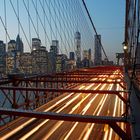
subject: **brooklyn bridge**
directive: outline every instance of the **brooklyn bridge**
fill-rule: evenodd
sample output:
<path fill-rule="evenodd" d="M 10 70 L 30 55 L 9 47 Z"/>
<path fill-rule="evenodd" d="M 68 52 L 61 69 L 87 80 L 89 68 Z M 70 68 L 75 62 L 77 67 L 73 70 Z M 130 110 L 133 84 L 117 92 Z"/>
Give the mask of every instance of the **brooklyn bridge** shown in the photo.
<path fill-rule="evenodd" d="M 122 40 L 123 52 L 114 52 L 115 58 L 115 62 L 109 58 L 106 48 L 102 42 L 102 35 L 98 32 L 88 7 L 86 1 L 82 0 L 9 0 L 8 1 L 2 0 L 0 6 L 0 83 L 0 139 L 17 140 L 31 139 L 56 140 L 88 140 L 92 139 L 103 140 L 135 140 L 140 139 L 140 62 L 140 45 L 139 41 L 140 23 L 140 0 L 126 0 L 124 7 L 124 34 Z M 15 40 L 11 39 L 16 36 Z"/>

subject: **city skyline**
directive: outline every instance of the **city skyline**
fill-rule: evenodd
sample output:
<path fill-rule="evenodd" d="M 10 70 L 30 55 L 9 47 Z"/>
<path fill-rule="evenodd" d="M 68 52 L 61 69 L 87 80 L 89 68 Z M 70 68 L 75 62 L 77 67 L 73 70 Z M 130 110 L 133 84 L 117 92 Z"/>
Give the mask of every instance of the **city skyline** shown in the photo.
<path fill-rule="evenodd" d="M 24 51 L 24 43 L 21 39 L 19 33 L 17 36 L 15 40 L 10 40 L 8 43 L 8 48 L 6 51 L 5 46 L 6 46 L 4 42 L 0 41 L 1 42 L 0 47 L 1 51 L 0 60 L 0 73 L 2 77 L 11 74 L 16 73 L 28 75 L 42 73 L 52 73 L 73 70 L 76 68 L 80 68 L 91 67 L 93 66 L 93 61 L 91 57 L 91 49 L 82 51 L 79 49 L 81 47 L 80 40 L 80 33 L 76 32 L 75 40 L 75 44 L 78 48 L 75 52 L 69 52 L 69 56 L 63 53 L 59 52 L 59 40 L 52 40 L 52 43 L 49 50 L 46 49 L 46 47 L 41 45 L 41 39 L 37 38 L 32 38 L 32 41 L 31 52 L 28 52 Z M 72 55 L 71 57 L 71 53 L 73 53 Z M 77 54 L 78 51 L 78 56 Z"/>
<path fill-rule="evenodd" d="M 125 2 L 121 0 L 116 1 L 114 0 L 112 1 L 110 0 L 109 4 L 108 4 L 103 1 L 103 2 L 95 0 L 94 2 L 91 0 L 87 0 L 86 3 L 89 10 L 94 23 L 97 30 L 98 34 L 101 34 L 102 38 L 102 43 L 105 50 L 109 59 L 115 61 L 115 53 L 122 52 L 122 45 L 124 33 L 124 13 Z M 77 22 L 76 23 L 73 27 L 73 31 L 68 33 L 71 37 L 77 31 L 81 32 L 81 36 L 82 40 L 81 44 L 82 46 L 82 50 L 86 49 L 87 46 L 91 45 L 90 46 L 89 48 L 94 49 L 94 33 L 90 34 L 91 38 L 88 39 L 87 36 L 89 36 L 89 30 L 88 28 L 86 32 L 83 27 L 86 22 L 81 25 L 80 24 L 81 19 L 77 18 L 76 20 L 75 18 L 80 16 L 80 12 L 74 17 L 70 19 L 70 18 L 66 21 L 69 27 L 67 30 L 65 27 L 67 25 L 63 25 L 63 21 L 60 21 L 63 26 L 64 26 L 63 31 L 63 32 L 58 28 L 59 24 L 58 23 L 57 29 L 52 17 L 51 24 L 52 25 L 47 24 L 46 30 L 47 35 L 48 36 L 44 37 L 44 31 L 39 19 L 37 20 L 36 12 L 33 6 L 33 3 L 29 2 L 30 6 L 30 11 L 35 11 L 30 14 L 34 23 L 35 27 L 38 32 L 39 37 L 42 41 L 42 45 L 47 47 L 48 51 L 51 44 L 51 40 L 59 40 L 60 42 L 60 47 L 61 45 L 60 51 L 68 54 L 68 52 L 76 50 L 73 46 L 74 42 L 71 43 L 72 38 L 69 38 L 67 34 L 66 37 L 66 41 L 62 41 L 61 37 L 63 38 L 65 37 L 65 36 L 64 32 L 71 28 L 70 27 L 73 21 Z M 26 34 L 27 34 L 28 41 L 26 40 L 21 28 L 16 18 L 15 14 L 11 5 L 10 2 L 6 2 L 7 15 L 7 29 L 11 39 L 15 38 L 19 31 L 20 36 L 22 39 L 25 45 L 25 50 L 26 52 L 30 52 L 31 40 L 31 38 L 38 38 L 38 37 L 30 21 L 31 29 L 31 36 L 29 36 L 28 32 L 29 32 L 28 28 L 29 24 L 28 18 L 24 18 L 29 16 L 28 15 L 25 6 L 28 6 L 28 2 L 26 0 L 24 5 L 23 1 L 19 1 L 19 11 L 20 19 L 22 26 L 24 26 Z M 46 10 L 46 16 L 48 13 L 48 19 L 46 17 L 46 21 L 51 18 L 49 14 L 51 14 L 49 12 L 51 11 L 52 16 L 55 14 L 52 5 L 56 3 L 56 5 L 60 4 L 60 10 L 64 9 L 59 1 L 57 2 L 53 1 L 51 2 L 46 2 L 45 7 L 46 5 L 46 7 L 50 5 L 50 9 Z M 5 32 L 2 26 L 2 24 L 0 24 L 1 25 L 0 30 L 1 30 L 0 39 L 5 41 Z M 78 7 L 80 11 L 80 8 L 76 5 L 82 1 L 74 1 L 74 0 L 70 2 L 68 1 L 64 1 L 64 3 L 74 4 L 74 8 Z M 4 6 L 3 0 L 0 8 L 1 16 L 4 22 L 4 9 L 3 4 Z M 65 14 L 64 16 L 67 16 L 71 11 L 71 15 L 73 13 L 75 9 L 72 10 L 68 9 Z M 15 10 L 17 11 L 16 4 L 17 6 L 17 1 L 12 1 L 14 5 Z M 60 12 L 58 8 L 56 6 L 56 10 L 55 12 Z M 38 7 L 40 7 L 41 9 L 41 5 L 38 1 Z M 58 21 L 57 17 L 54 17 L 54 20 Z M 84 40 L 88 40 L 87 39 L 91 41 L 88 43 Z M 52 34 L 51 32 L 51 28 L 53 28 Z M 44 14 L 41 11 L 40 15 Z M 43 4 L 43 0 L 42 0 L 42 4 Z M 64 7 L 65 9 L 66 11 L 66 7 Z M 62 15 L 65 13 L 61 13 Z M 70 24 L 67 22 L 71 22 Z M 89 22 L 89 26 L 91 26 L 90 24 Z M 16 26 L 16 28 L 12 28 Z M 91 53 L 94 54 L 94 52 Z M 113 12 L 108 12 L 111 11 Z M 10 25 L 9 23 L 10 20 Z M 38 21 L 38 26 L 37 24 Z M 80 25 L 79 27 L 77 26 Z"/>
<path fill-rule="evenodd" d="M 81 40 L 82 50 L 86 49 L 93 48 L 93 32 L 90 28 L 90 25 L 91 26 L 87 20 L 84 16 L 85 12 L 86 11 L 81 8 L 81 1 L 76 1 L 74 0 L 70 1 L 66 0 L 62 1 L 54 1 L 56 0 L 48 1 L 43 0 L 39 1 L 35 0 L 31 1 L 26 0 L 18 1 L 11 0 L 9 1 L 5 1 L 5 6 L 3 0 L 0 6 L 0 14 L 1 18 L 0 29 L 1 33 L 0 36 L 0 40 L 4 40 L 5 43 L 6 41 L 6 35 L 5 27 L 7 30 L 7 34 L 8 32 L 7 39 L 8 41 L 13 39 L 19 34 L 22 39 L 24 43 L 26 53 L 31 51 L 31 39 L 33 38 L 37 38 L 41 39 L 42 45 L 42 46 L 46 46 L 48 51 L 52 40 L 59 40 L 60 44 L 60 52 L 63 53 L 67 54 L 67 56 L 70 51 L 75 51 L 76 49 L 74 41 L 74 36 L 75 32 L 79 31 L 81 34 L 82 42 Z M 40 11 L 38 14 L 36 11 L 36 5 L 37 3 L 37 7 Z M 53 7 L 54 3 L 57 6 Z M 4 24 L 6 20 L 7 24 Z M 5 9 L 6 11 L 6 16 L 5 13 Z"/>

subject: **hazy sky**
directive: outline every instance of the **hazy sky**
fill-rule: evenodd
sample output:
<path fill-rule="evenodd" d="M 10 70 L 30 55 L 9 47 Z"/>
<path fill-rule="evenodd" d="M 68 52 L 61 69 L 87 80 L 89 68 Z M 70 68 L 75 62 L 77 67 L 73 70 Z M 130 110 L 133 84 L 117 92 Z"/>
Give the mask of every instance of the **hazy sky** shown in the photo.
<path fill-rule="evenodd" d="M 125 0 L 85 0 L 86 3 L 89 10 L 94 23 L 98 33 L 101 34 L 102 42 L 102 43 L 107 54 L 109 58 L 115 60 L 115 53 L 120 52 L 122 52 L 122 43 L 124 39 L 124 25 L 125 5 Z M 17 23 L 17 19 L 10 4 L 10 0 L 6 1 L 7 11 L 7 20 L 8 32 L 11 38 L 14 39 L 17 35 L 18 28 Z M 27 11 L 26 11 L 24 6 L 23 5 L 23 0 L 21 1 L 19 0 L 20 4 L 19 8 L 20 10 L 20 20 L 25 30 L 28 29 L 28 25 L 29 26 L 28 22 Z M 83 39 L 87 37 L 88 37 L 88 41 L 90 41 L 92 37 L 89 37 L 90 35 L 85 33 L 89 32 L 88 31 L 81 30 L 80 31 L 82 35 L 84 35 L 82 39 L 84 43 L 89 43 Z M 5 38 L 5 31 L 3 27 L 2 28 L 2 24 L 0 21 L 0 40 L 4 40 Z M 0 16 L 2 16 L 4 22 L 4 12 L 3 14 L 4 9 L 3 4 L 4 6 L 4 0 L 2 0 L 0 7 Z M 34 8 L 33 9 L 33 5 L 30 10 L 35 24 L 36 26 L 36 16 Z M 31 27 L 32 29 L 31 34 L 32 32 L 32 37 L 36 37 L 34 32 L 33 27 Z M 12 0 L 13 3 L 16 10 L 16 4 L 17 0 Z M 63 8 L 61 5 L 62 12 L 67 13 L 68 9 L 63 10 Z M 84 25 L 83 20 L 79 20 L 81 26 L 79 28 L 84 26 L 81 25 L 82 23 Z M 21 36 L 25 44 L 25 41 L 23 33 L 21 33 Z M 68 2 L 73 4 L 72 5 L 74 8 L 74 2 L 78 2 L 77 1 L 71 2 L 71 0 Z M 47 31 L 48 36 L 49 34 L 50 39 L 50 40 L 55 38 L 54 37 L 50 38 L 49 32 L 51 31 Z M 66 24 L 69 24 L 70 20 L 65 20 Z M 40 30 L 41 33 L 42 29 L 41 31 L 42 27 L 41 24 L 39 24 Z M 50 7 L 46 7 L 46 12 L 47 10 L 49 14 L 48 8 Z M 67 2 L 64 0 L 64 1 L 60 0 L 60 2 Z M 59 8 L 55 10 L 57 11 L 61 8 L 59 6 Z M 26 31 L 28 39 L 28 30 Z M 44 36 L 40 38 L 43 40 Z M 74 31 L 72 32 L 75 32 L 75 28 L 73 29 Z M 86 47 L 89 44 L 85 44 Z M 26 49 L 27 48 L 26 46 L 28 45 L 25 45 Z M 27 4 L 28 0 L 26 0 Z M 52 12 L 54 11 L 52 8 Z M 40 15 L 43 13 L 39 13 Z M 56 32 L 55 30 L 54 28 L 54 32 Z M 46 2 L 49 3 L 49 1 Z M 50 18 L 50 16 L 47 17 Z M 49 26 L 48 23 L 47 26 Z M 49 43 L 49 41 L 46 42 Z M 52 21 L 51 24 L 53 23 Z"/>
<path fill-rule="evenodd" d="M 125 6 L 125 0 L 85 0 L 86 3 L 92 17 L 94 23 L 96 27 L 98 33 L 101 34 L 102 38 L 102 43 L 107 54 L 109 58 L 114 59 L 116 51 L 117 52 L 121 52 L 122 50 L 122 44 L 124 37 L 124 30 Z"/>

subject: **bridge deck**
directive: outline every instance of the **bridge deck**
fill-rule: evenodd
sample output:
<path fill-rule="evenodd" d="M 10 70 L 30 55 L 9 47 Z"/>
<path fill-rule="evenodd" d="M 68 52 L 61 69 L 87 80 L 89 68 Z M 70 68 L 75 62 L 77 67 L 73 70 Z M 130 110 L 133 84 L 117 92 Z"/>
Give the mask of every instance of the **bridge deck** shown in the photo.
<path fill-rule="evenodd" d="M 76 86 L 72 89 L 63 89 L 65 88 L 58 89 L 50 88 L 20 87 L 10 87 L 0 86 L 1 90 L 6 94 L 6 90 L 8 91 L 7 93 L 13 93 L 17 94 L 25 92 L 27 96 L 31 92 L 36 95 L 43 91 L 49 93 L 58 92 L 62 92 L 63 94 L 57 97 L 51 101 L 35 110 L 40 112 L 40 114 L 31 112 L 25 112 L 21 110 L 18 111 L 14 110 L 9 110 L 9 112 L 1 108 L 1 113 L 6 114 L 8 113 L 11 117 L 11 114 L 18 116 L 24 116 L 17 119 L 2 127 L 0 133 L 0 139 L 23 139 L 27 138 L 32 139 L 38 138 L 47 139 L 67 139 L 71 138 L 80 139 L 92 139 L 96 137 L 99 139 L 107 138 L 116 139 L 120 139 L 120 137 L 124 139 L 129 139 L 129 136 L 125 133 L 127 130 L 127 126 L 126 122 L 128 122 L 127 118 L 123 118 L 122 116 L 126 111 L 126 105 L 127 95 L 126 88 L 124 88 L 117 82 L 108 83 L 110 82 L 103 83 L 101 82 L 87 82 L 85 83 L 81 83 Z M 117 67 L 112 68 L 111 70 L 107 67 L 103 68 L 99 68 L 100 73 L 97 75 L 96 80 L 103 81 L 109 81 L 118 74 L 122 75 L 122 70 Z M 31 117 L 35 117 L 37 115 L 43 119 L 28 118 L 24 118 L 26 113 Z M 104 78 L 100 78 L 100 75 L 102 75 L 102 70 Z M 45 120 L 44 120 L 42 115 L 47 116 Z M 112 122 L 123 121 L 119 123 L 113 123 Z M 116 81 L 121 79 L 117 76 Z M 107 72 L 107 76 L 105 76 L 105 71 Z M 89 72 L 93 72 L 90 68 Z M 92 81 L 92 77 L 88 80 Z M 104 123 L 102 124 L 94 124 L 96 123 Z M 49 120 L 53 117 L 54 120 Z M 49 115 L 53 115 L 52 116 L 48 118 Z M 57 121 L 59 120 L 66 120 L 64 121 Z M 105 117 L 99 117 L 101 116 L 107 116 Z M 84 123 L 88 121 L 90 123 Z M 58 113 L 58 118 L 56 117 Z M 109 71 L 110 75 L 108 76 Z M 67 115 L 60 115 L 65 114 Z"/>

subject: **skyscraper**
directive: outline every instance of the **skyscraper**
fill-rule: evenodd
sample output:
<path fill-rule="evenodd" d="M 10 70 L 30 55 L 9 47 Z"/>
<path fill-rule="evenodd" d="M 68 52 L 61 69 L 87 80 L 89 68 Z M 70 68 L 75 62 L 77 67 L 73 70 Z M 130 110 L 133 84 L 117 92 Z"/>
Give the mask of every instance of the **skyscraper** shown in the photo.
<path fill-rule="evenodd" d="M 41 49 L 40 48 L 41 44 L 41 40 L 38 38 L 32 38 L 32 51 L 35 50 Z"/>
<path fill-rule="evenodd" d="M 6 69 L 6 47 L 4 43 L 2 42 L 4 41 L 0 41 L 0 78 L 4 73 L 5 75 Z"/>
<path fill-rule="evenodd" d="M 60 54 L 59 53 L 59 41 L 57 40 L 52 40 L 52 45 L 50 47 L 50 52 L 54 53 L 54 55 Z"/>
<path fill-rule="evenodd" d="M 14 40 L 10 40 L 8 43 L 8 53 L 12 53 L 11 52 L 16 50 L 16 41 Z"/>
<path fill-rule="evenodd" d="M 83 50 L 83 54 L 82 67 L 89 67 L 89 51 L 87 50 Z"/>
<path fill-rule="evenodd" d="M 89 59 L 89 54 L 88 50 L 83 50 L 83 59 Z"/>
<path fill-rule="evenodd" d="M 14 40 L 10 40 L 8 43 L 8 49 L 6 62 L 8 75 L 9 74 L 13 73 L 17 73 L 21 71 L 20 70 L 22 66 L 21 62 L 20 64 L 20 58 L 22 53 L 23 55 L 23 43 L 19 35 L 17 35 L 16 41 Z"/>
<path fill-rule="evenodd" d="M 78 68 L 81 67 L 81 36 L 80 32 L 77 31 L 75 34 L 75 38 L 76 52 L 76 64 Z"/>
<path fill-rule="evenodd" d="M 48 54 L 48 63 L 49 73 L 56 72 L 56 60 L 57 56 L 59 53 L 59 41 L 57 40 L 52 40 L 52 45 L 50 47 L 50 52 Z"/>
<path fill-rule="evenodd" d="M 31 53 L 27 52 L 25 52 L 21 54 L 20 61 L 22 65 L 21 69 L 20 70 L 21 72 L 28 75 L 28 74 L 32 74 L 32 66 L 33 60 L 32 62 L 32 57 Z"/>
<path fill-rule="evenodd" d="M 69 58 L 71 60 L 75 60 L 75 56 L 74 52 L 70 52 L 69 55 L 70 55 Z"/>
<path fill-rule="evenodd" d="M 92 55 L 91 50 L 90 48 L 88 51 L 89 56 L 89 60 L 91 60 Z"/>
<path fill-rule="evenodd" d="M 101 65 L 102 63 L 102 57 L 101 44 L 101 35 L 95 35 L 95 44 L 94 48 L 95 46 L 94 55 L 94 64 L 97 65 Z"/>
<path fill-rule="evenodd" d="M 58 49 L 59 46 L 59 41 L 57 40 L 52 40 L 52 46 L 57 46 Z"/>
<path fill-rule="evenodd" d="M 47 73 L 48 69 L 47 67 L 49 66 L 47 64 L 48 60 L 47 51 L 45 46 L 41 46 L 39 47 L 38 47 L 31 52 L 32 58 L 32 71 L 34 74 L 43 73 Z"/>
<path fill-rule="evenodd" d="M 16 53 L 16 41 L 14 40 L 10 40 L 8 43 L 8 50 L 7 54 L 6 59 L 7 73 L 10 74 L 15 71 L 16 67 L 16 63 L 17 65 L 16 60 L 17 60 Z"/>
<path fill-rule="evenodd" d="M 18 33 L 16 40 L 16 51 L 20 53 L 23 53 L 23 49 L 24 49 L 22 40 L 21 39 Z"/>
<path fill-rule="evenodd" d="M 61 72 L 66 70 L 67 60 L 67 56 L 64 54 L 59 54 L 58 56 L 57 54 L 56 61 L 56 72 Z"/>

